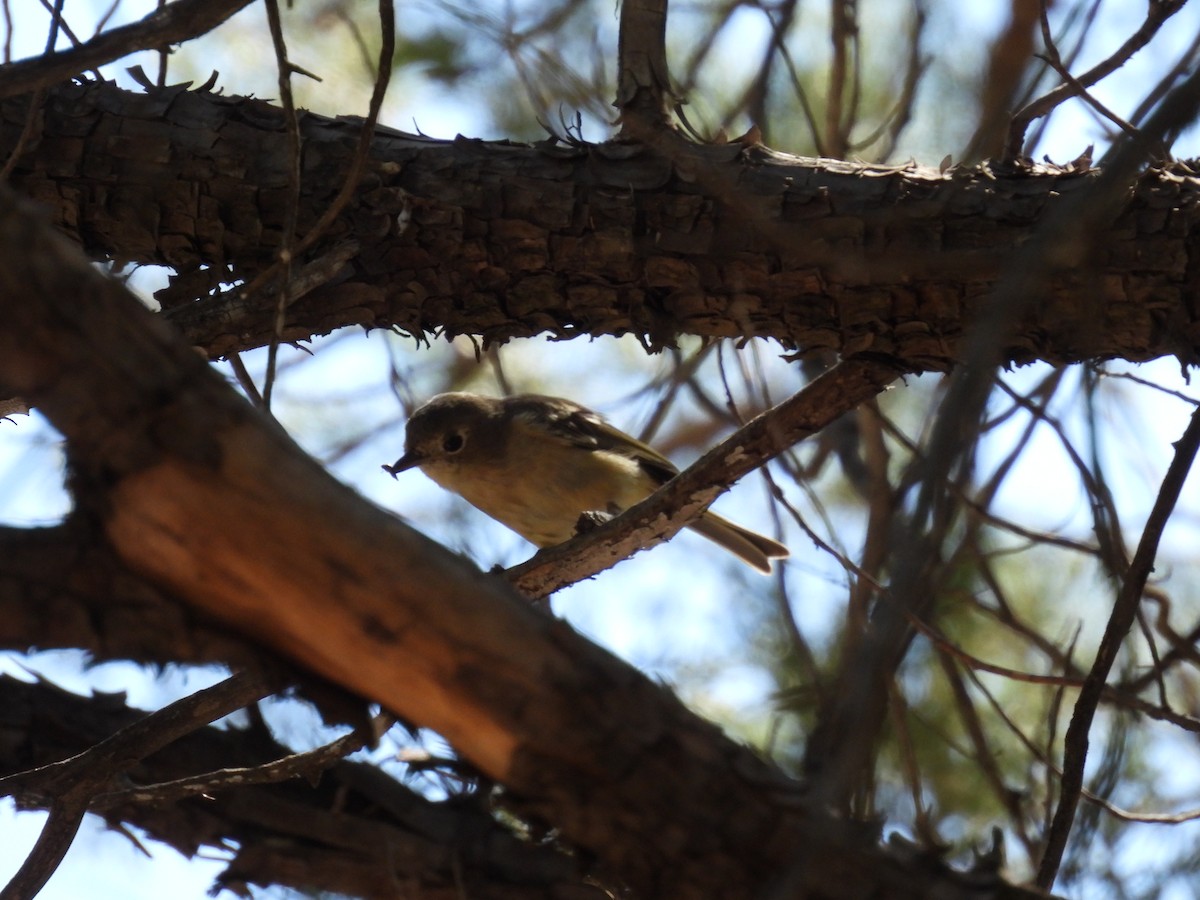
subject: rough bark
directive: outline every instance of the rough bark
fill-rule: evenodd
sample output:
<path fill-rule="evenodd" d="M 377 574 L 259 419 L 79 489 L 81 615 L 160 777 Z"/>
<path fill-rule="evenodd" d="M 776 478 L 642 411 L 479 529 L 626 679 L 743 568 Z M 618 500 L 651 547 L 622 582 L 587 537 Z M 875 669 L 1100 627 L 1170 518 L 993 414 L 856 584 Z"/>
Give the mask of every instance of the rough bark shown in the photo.
<path fill-rule="evenodd" d="M 0 206 L 0 244 L 13 250 L 12 264 L 0 270 L 0 384 L 32 400 L 68 439 L 78 503 L 128 567 L 233 629 L 415 723 L 436 729 L 484 773 L 505 784 L 523 813 L 554 823 L 571 842 L 596 854 L 643 897 L 746 897 L 777 887 L 812 897 L 1019 897 L 1036 895 L 1005 884 L 994 872 L 954 873 L 937 860 L 878 846 L 877 838 L 806 803 L 804 788 L 688 712 L 671 694 L 522 600 L 501 581 L 484 575 L 338 484 L 241 399 L 158 319 L 7 199 Z"/>
<path fill-rule="evenodd" d="M 0 623 L 0 647 L 11 650 L 79 648 L 98 661 L 122 659 L 148 664 L 223 662 L 243 666 L 261 657 L 261 652 L 209 619 L 200 617 L 161 589 L 123 567 L 94 532 L 79 520 L 51 528 L 0 528 L 0 602 L 4 603 Z"/>
<path fill-rule="evenodd" d="M 1088 187 L 1092 171 L 1043 166 L 1030 170 L 891 168 L 782 156 L 755 144 L 700 145 L 667 140 L 655 154 L 631 144 L 579 145 L 435 140 L 379 128 L 367 177 L 350 207 L 311 255 L 284 337 L 297 340 L 347 324 L 398 328 L 418 335 L 471 333 L 492 341 L 531 335 L 636 334 L 654 348 L 681 334 L 772 338 L 791 348 L 886 355 L 908 371 L 948 368 L 957 358 L 961 337 L 1016 248 L 1060 198 Z M 263 101 L 174 88 L 136 95 L 104 83 L 54 89 L 39 118 L 37 135 L 14 172 L 14 185 L 52 208 L 56 223 L 97 258 L 170 265 L 181 275 L 160 297 L 172 321 L 214 357 L 268 342 L 276 299 L 269 290 L 248 298 L 218 291 L 222 284 L 254 278 L 274 258 L 287 201 L 285 135 L 280 111 Z M 1110 358 L 1144 360 L 1172 353 L 1193 363 L 1200 343 L 1198 186 L 1193 170 L 1181 164 L 1143 174 L 1092 258 L 1065 257 L 1003 355 L 1012 363 Z M 357 122 L 306 114 L 299 230 L 307 229 L 335 193 L 356 137 Z M 11 146 L 24 121 L 27 99 L 7 100 L 0 115 L 0 152 Z"/>

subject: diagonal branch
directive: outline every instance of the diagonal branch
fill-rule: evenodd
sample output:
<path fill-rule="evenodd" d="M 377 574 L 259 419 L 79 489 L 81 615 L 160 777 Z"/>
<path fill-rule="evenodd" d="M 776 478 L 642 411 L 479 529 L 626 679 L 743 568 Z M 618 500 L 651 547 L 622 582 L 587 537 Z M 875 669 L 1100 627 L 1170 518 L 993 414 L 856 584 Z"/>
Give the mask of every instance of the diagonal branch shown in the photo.
<path fill-rule="evenodd" d="M 1115 52 L 1083 74 L 1063 83 L 1025 106 L 1014 115 L 1011 121 L 1003 157 L 1010 161 L 1017 159 L 1021 154 L 1026 132 L 1034 119 L 1047 115 L 1060 104 L 1082 92 L 1124 65 L 1156 35 L 1164 23 L 1185 5 L 1186 0 L 1163 0 L 1147 4 L 1146 17 L 1141 26 Z"/>
<path fill-rule="evenodd" d="M 558 546 L 539 552 L 534 558 L 507 571 L 506 575 L 515 588 L 528 596 L 540 599 L 574 582 L 594 576 L 640 550 L 648 549 L 672 537 L 733 483 L 885 389 L 901 374 L 892 363 L 869 359 L 844 360 L 789 399 L 753 419 L 646 500 L 598 528 Z"/>
<path fill-rule="evenodd" d="M 159 709 L 71 758 L 0 778 L 0 792 L 51 798 L 50 816 L 34 848 L 0 894 L 0 900 L 22 900 L 36 895 L 61 863 L 93 798 L 108 789 L 113 780 L 133 765 L 176 740 L 277 690 L 279 686 L 261 677 L 242 673 Z"/>
<path fill-rule="evenodd" d="M 177 0 L 171 4 L 161 7 L 137 22 L 110 30 L 73 49 L 17 62 L 0 68 L 0 98 L 14 96 L 63 81 L 80 72 L 100 66 L 140 50 L 152 50 L 192 39 L 216 27 L 254 0 Z"/>

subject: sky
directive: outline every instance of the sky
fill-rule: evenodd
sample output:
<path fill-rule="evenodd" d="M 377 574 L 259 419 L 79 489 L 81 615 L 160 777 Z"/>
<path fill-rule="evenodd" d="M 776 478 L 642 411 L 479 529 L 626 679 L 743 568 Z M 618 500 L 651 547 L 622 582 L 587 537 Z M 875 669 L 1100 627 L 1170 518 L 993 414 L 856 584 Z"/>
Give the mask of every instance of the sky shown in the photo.
<path fill-rule="evenodd" d="M 699 538 L 686 534 L 556 598 L 554 610 L 586 634 L 650 673 L 678 685 L 693 707 L 753 730 L 768 716 L 771 681 L 763 671 L 736 651 L 771 600 L 761 577 L 736 569 Z M 387 386 L 390 368 L 399 363 L 416 398 L 434 390 L 440 368 L 470 348 L 464 342 L 420 352 L 410 340 L 376 333 L 363 340 L 338 335 L 312 342 L 315 356 L 285 350 L 277 412 L 291 434 L 340 478 L 434 537 L 468 553 L 484 568 L 521 561 L 532 549 L 513 534 L 484 522 L 414 471 L 394 482 L 378 466 L 398 457 L 403 441 L 402 411 Z M 670 369 L 670 359 L 646 357 L 631 341 L 600 340 L 563 345 L 535 339 L 503 350 L 504 367 L 517 385 L 565 394 L 611 416 L 615 424 L 635 433 L 650 414 L 657 396 L 643 388 Z M 87 897 L 203 897 L 221 862 L 192 862 L 154 844 L 152 864 L 127 840 L 89 821 L 67 860 L 41 896 L 48 900 Z M 1137 400 L 1104 411 L 1117 423 L 1102 449 L 1134 527 L 1141 521 L 1189 407 L 1182 402 L 1122 382 L 1111 389 L 1136 393 Z M 36 416 L 0 423 L 0 521 L 28 524 L 54 522 L 70 508 L 61 477 L 63 459 L 57 436 Z M 1073 471 L 1052 431 L 1040 429 L 999 505 L 1027 525 L 1086 532 L 1090 511 L 1079 501 Z M 216 670 L 175 670 L 151 680 L 138 668 L 115 663 L 87 669 L 76 654 L 53 653 L 28 658 L 0 654 L 0 671 L 29 679 L 31 669 L 72 690 L 127 691 L 132 705 L 155 708 L 220 678 Z M 462 94 L 404 75 L 391 92 L 383 122 L 437 136 L 503 137 L 485 110 Z M 796 528 L 784 534 L 794 553 L 786 568 L 806 631 L 817 643 L 829 635 L 843 610 L 845 575 L 829 558 L 817 553 Z M 262 57 L 262 33 L 223 31 L 196 44 L 180 69 L 218 69 L 225 92 L 275 97 L 275 74 L 265 66 L 247 71 L 238 64 L 249 53 Z M 936 39 L 986 45 L 1003 3 L 957 4 L 936 22 Z M 1072 159 L 1101 132 L 1082 104 L 1071 104 L 1056 119 L 1042 149 L 1059 162 Z M 7 801 L 0 804 L 0 879 L 19 864 L 42 824 L 40 814 L 15 815 Z M 760 531 L 771 529 L 765 486 L 751 477 L 718 503 L 717 509 Z M 329 33 L 292 47 L 295 62 L 328 75 L 330 82 L 353 71 L 356 60 L 330 50 L 345 43 Z M 1139 56 L 1096 92 L 1116 108 L 1126 108 L 1129 92 L 1143 90 L 1156 59 Z M 781 398 L 797 382 L 777 348 L 755 344 L 747 352 Z M 15 57 L 38 52 L 45 32 L 32 4 L 17 4 Z M 1155 47 L 1156 58 L 1169 57 L 1200 29 L 1200 6 L 1192 6 Z M 753 40 L 762 20 L 746 15 L 724 38 L 731 73 L 749 56 L 738 49 Z M 1129 370 L 1195 396 L 1170 359 Z M 363 114 L 369 85 L 364 82 L 327 102 L 326 113 Z M 1200 524 L 1194 518 L 1168 533 L 1164 552 L 1184 556 Z M 921 162 L 936 164 L 945 153 L 918 135 L 903 150 Z M 856 551 L 862 523 L 838 519 L 830 536 Z M 1109 38 L 1127 34 L 1136 3 L 1113 15 Z M 1045 376 L 1045 367 L 1030 367 L 1007 376 L 1019 388 Z M 152 4 L 125 1 L 113 21 L 138 18 Z M 280 720 L 300 741 L 321 739 L 314 729 Z M 1078 438 L 1082 425 L 1065 400 L 1060 412 Z M 1006 435 L 1000 434 L 983 464 L 995 463 Z M 246 354 L 252 373 L 262 373 L 262 354 Z M 694 404 L 682 403 L 676 420 L 699 415 Z M 68 4 L 68 13 L 86 21 L 86 3 Z M 801 494 L 792 498 L 817 522 L 818 514 Z M 937 377 L 910 380 L 925 390 L 937 390 Z M 423 4 L 410 5 L 410 26 L 426 14 Z M 1145 462 L 1131 468 L 1120 463 L 1136 451 Z M 811 484 L 813 492 L 835 489 L 829 478 Z M 320 85 L 306 95 L 320 111 Z M 257 4 L 237 19 L 261 19 Z M 469 545 L 463 545 L 462 521 L 471 522 Z M 153 73 L 157 58 L 145 54 L 141 64 Z M 596 25 L 603 34 L 615 30 L 615 19 Z M 1088 53 L 1098 57 L 1109 50 L 1099 41 Z M 479 388 L 496 390 L 482 369 Z M 1195 475 L 1185 496 L 1200 497 Z M 155 273 L 146 273 L 141 286 L 152 290 Z"/>

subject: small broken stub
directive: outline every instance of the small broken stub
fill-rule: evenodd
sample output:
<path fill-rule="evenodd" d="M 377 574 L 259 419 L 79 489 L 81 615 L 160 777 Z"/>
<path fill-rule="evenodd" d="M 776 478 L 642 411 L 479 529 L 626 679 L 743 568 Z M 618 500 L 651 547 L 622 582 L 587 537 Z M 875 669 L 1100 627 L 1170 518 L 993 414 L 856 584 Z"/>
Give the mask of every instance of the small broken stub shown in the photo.
<path fill-rule="evenodd" d="M 581 513 L 575 525 L 575 534 L 580 535 L 590 533 L 614 518 L 617 513 L 594 510 Z"/>

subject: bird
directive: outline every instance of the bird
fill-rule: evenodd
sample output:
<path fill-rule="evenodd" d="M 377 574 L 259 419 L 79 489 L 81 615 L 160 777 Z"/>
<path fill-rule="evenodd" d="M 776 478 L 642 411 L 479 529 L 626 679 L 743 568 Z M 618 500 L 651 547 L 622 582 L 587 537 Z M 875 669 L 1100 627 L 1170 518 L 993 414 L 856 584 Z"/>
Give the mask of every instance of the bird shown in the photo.
<path fill-rule="evenodd" d="M 528 393 L 498 399 L 464 391 L 436 395 L 414 411 L 406 426 L 404 454 L 393 464 L 382 467 L 394 477 L 413 467 L 540 548 L 557 545 L 576 535 L 581 516 L 595 512 L 614 516 L 642 500 L 679 473 L 677 467 L 652 448 L 611 425 L 598 414 L 568 399 Z M 765 574 L 771 572 L 771 560 L 789 556 L 785 545 L 727 520 L 711 511 L 704 511 L 687 526 Z"/>

